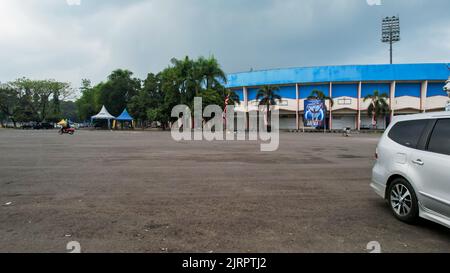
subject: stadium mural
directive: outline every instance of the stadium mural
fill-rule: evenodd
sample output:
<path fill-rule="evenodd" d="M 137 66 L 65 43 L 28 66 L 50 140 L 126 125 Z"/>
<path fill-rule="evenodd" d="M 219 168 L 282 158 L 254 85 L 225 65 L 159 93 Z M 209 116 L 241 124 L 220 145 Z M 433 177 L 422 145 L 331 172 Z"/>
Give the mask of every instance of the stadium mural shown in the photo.
<path fill-rule="evenodd" d="M 304 117 L 305 121 L 305 127 L 322 128 L 324 127 L 325 123 L 327 110 L 326 109 L 325 101 L 323 100 L 305 100 L 304 105 L 305 113 Z"/>

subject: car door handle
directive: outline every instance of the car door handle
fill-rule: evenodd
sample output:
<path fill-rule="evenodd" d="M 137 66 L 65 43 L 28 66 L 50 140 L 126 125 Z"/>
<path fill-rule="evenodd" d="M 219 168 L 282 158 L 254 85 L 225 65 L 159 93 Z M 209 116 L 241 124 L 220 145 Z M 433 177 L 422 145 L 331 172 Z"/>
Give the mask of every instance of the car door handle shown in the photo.
<path fill-rule="evenodd" d="M 413 160 L 412 163 L 422 166 L 424 165 L 424 162 L 422 160 L 418 159 L 417 160 Z"/>

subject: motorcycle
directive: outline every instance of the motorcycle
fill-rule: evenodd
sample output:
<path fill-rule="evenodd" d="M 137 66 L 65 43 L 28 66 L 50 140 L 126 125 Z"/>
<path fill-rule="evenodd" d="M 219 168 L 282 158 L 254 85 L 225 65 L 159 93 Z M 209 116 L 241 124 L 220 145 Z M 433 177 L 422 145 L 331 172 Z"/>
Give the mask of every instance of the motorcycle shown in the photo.
<path fill-rule="evenodd" d="M 59 131 L 59 133 L 60 135 L 67 134 L 73 135 L 75 133 L 75 129 L 73 128 L 61 128 Z"/>

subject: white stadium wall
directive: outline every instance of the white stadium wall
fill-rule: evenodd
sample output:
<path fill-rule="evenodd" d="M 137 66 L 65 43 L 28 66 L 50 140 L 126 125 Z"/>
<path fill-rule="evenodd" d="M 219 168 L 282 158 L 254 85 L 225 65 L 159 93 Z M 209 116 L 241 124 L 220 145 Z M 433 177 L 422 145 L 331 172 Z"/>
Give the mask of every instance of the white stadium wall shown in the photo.
<path fill-rule="evenodd" d="M 367 116 L 367 110 L 370 104 L 370 100 L 364 101 L 363 92 L 360 96 L 345 96 L 333 97 L 334 104 L 331 110 L 332 119 L 331 123 L 332 129 L 342 129 L 348 127 L 352 129 L 363 129 L 372 128 L 372 119 Z M 448 100 L 448 97 L 441 95 L 425 96 L 401 96 L 399 97 L 395 95 L 395 87 L 391 88 L 391 83 L 381 82 L 379 83 L 362 83 L 362 90 L 365 84 L 367 89 L 375 84 L 381 84 L 381 86 L 389 86 L 389 90 L 386 92 L 388 96 L 387 101 L 394 114 L 410 114 L 431 111 L 443 111 Z M 278 103 L 276 107 L 281 111 L 280 118 L 280 129 L 299 129 L 303 128 L 302 117 L 304 109 L 304 103 L 308 94 L 302 92 L 302 85 L 298 85 L 299 98 L 295 99 L 283 97 L 281 102 Z M 245 100 L 236 106 L 235 111 L 257 111 L 259 103 L 255 98 L 246 102 Z M 383 129 L 388 125 L 385 118 L 379 118 L 378 122 L 377 129 Z M 251 87 L 253 93 L 261 87 Z M 421 92 L 426 91 L 426 86 L 421 88 Z M 360 112 L 360 121 L 358 125 L 358 112 Z M 330 109 L 330 104 L 328 101 L 326 109 Z M 331 83 L 331 91 L 336 84 Z M 244 88 L 244 92 L 250 88 Z M 443 86 L 444 82 L 438 84 Z M 366 89 L 365 95 L 369 93 Z M 397 82 L 396 86 L 402 83 Z M 422 82 L 418 84 L 423 86 Z"/>

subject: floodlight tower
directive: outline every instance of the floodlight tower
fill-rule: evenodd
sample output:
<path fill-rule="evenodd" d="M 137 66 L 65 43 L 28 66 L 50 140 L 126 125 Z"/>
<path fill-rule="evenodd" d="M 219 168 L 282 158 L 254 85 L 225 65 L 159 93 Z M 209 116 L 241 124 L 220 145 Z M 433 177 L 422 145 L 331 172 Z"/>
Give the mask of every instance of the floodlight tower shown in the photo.
<path fill-rule="evenodd" d="M 393 44 L 400 41 L 400 20 L 398 16 L 394 16 L 390 17 L 385 17 L 382 21 L 382 42 L 385 43 L 389 43 L 390 45 L 390 64 L 394 63 L 393 62 Z"/>

